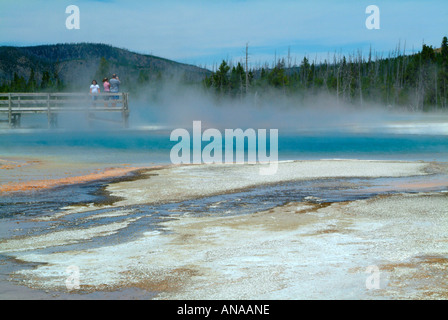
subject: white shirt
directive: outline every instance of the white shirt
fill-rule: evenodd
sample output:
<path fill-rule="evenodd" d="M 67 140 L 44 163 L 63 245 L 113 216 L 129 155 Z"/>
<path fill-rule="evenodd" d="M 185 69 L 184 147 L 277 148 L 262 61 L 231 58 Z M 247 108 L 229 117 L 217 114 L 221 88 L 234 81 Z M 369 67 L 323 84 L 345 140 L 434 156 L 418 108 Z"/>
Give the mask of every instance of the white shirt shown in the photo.
<path fill-rule="evenodd" d="M 99 92 L 99 86 L 98 84 L 94 85 L 92 83 L 91 87 L 90 85 L 91 93 L 95 94 Z"/>

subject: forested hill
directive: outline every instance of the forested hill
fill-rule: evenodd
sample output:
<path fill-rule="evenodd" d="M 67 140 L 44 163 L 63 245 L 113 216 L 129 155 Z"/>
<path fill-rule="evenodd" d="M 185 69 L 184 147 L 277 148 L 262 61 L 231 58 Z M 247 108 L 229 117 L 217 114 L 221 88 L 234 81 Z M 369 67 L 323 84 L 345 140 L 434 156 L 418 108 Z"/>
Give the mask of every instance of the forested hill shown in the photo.
<path fill-rule="evenodd" d="M 89 87 L 91 80 L 96 79 L 100 84 L 103 77 L 109 77 L 114 73 L 118 74 L 124 85 L 129 87 L 148 82 L 154 79 L 168 79 L 175 77 L 190 82 L 200 82 L 210 71 L 195 66 L 183 64 L 155 56 L 139 54 L 104 44 L 78 43 L 80 44 L 63 44 L 21 47 L 0 47 L 0 91 L 13 91 L 17 92 L 51 90 L 84 90 Z"/>

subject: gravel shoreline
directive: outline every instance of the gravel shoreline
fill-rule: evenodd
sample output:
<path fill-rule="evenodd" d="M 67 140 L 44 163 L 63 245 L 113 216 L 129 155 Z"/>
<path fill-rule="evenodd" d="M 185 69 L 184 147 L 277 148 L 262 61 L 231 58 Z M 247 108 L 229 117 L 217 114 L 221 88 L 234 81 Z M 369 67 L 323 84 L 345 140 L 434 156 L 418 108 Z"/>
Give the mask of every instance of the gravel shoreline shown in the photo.
<path fill-rule="evenodd" d="M 272 175 L 260 175 L 260 168 L 265 168 L 269 165 L 261 164 L 251 165 L 243 164 L 186 165 L 163 168 L 152 173 L 149 178 L 136 181 L 118 183 L 110 185 L 106 188 L 110 195 L 125 199 L 115 204 L 119 206 L 147 203 L 178 201 L 196 197 L 201 197 L 237 191 L 255 186 L 301 180 L 333 178 L 363 178 L 421 176 L 430 174 L 435 170 L 439 172 L 447 169 L 435 168 L 433 164 L 425 162 L 354 160 L 311 160 L 307 161 L 287 161 L 279 162 L 276 174 Z"/>

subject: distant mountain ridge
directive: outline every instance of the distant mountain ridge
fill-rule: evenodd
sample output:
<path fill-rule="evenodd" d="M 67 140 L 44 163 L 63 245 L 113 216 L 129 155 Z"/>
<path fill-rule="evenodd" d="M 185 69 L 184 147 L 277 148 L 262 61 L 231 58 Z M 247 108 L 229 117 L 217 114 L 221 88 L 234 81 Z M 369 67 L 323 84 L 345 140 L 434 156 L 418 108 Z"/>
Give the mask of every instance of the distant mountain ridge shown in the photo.
<path fill-rule="evenodd" d="M 114 73 L 118 74 L 124 84 L 132 85 L 138 82 L 143 82 L 158 78 L 168 78 L 177 76 L 190 82 L 201 82 L 211 71 L 196 66 L 180 63 L 163 58 L 150 55 L 134 53 L 126 49 L 117 48 L 107 44 L 79 43 L 77 44 L 60 44 L 19 47 L 4 46 L 0 47 L 0 83 L 13 80 L 15 76 L 24 78 L 27 82 L 34 71 L 34 77 L 38 86 L 45 72 L 62 81 L 67 88 L 84 88 L 96 77 L 99 83 L 103 77 L 109 77 Z"/>

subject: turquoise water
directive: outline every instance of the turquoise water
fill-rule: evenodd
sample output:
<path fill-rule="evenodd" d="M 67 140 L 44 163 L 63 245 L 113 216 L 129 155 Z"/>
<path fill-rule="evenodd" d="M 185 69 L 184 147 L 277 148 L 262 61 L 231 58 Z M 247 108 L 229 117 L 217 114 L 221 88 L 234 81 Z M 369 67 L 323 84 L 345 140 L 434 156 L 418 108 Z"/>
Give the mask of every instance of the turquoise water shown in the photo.
<path fill-rule="evenodd" d="M 170 130 L 123 130 L 119 129 L 114 131 L 83 132 L 71 131 L 19 131 L 8 131 L 0 135 L 0 157 L 22 157 L 51 158 L 67 162 L 86 163 L 119 164 L 124 163 L 138 165 L 161 164 L 170 163 L 170 150 L 178 141 L 170 141 Z M 419 160 L 430 161 L 448 161 L 448 135 L 386 134 L 360 134 L 335 132 L 313 133 L 293 133 L 280 130 L 278 134 L 278 160 L 340 159 L 404 160 L 409 161 Z M 209 142 L 203 142 L 203 147 Z M 269 140 L 267 144 L 269 152 Z"/>

